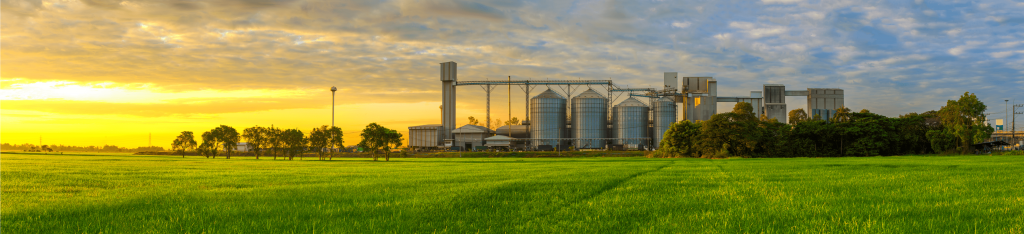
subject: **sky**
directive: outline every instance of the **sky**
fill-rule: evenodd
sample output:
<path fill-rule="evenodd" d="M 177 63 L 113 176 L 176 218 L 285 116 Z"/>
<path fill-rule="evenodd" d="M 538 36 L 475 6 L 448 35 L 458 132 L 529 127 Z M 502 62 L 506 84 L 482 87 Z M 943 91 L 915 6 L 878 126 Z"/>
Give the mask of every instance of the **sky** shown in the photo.
<path fill-rule="evenodd" d="M 346 146 L 358 143 L 358 132 L 371 121 L 403 132 L 410 126 L 440 123 L 439 63 L 457 61 L 459 80 L 516 79 L 610 79 L 622 87 L 661 87 L 663 72 L 679 72 L 680 76 L 712 76 L 718 80 L 720 96 L 744 96 L 768 83 L 787 84 L 787 89 L 844 88 L 846 105 L 854 110 L 866 109 L 892 117 L 911 112 L 935 110 L 966 92 L 974 93 L 989 106 L 990 119 L 1003 118 L 1006 98 L 1024 104 L 1024 1 L 865 1 L 861 0 L 661 1 L 617 1 L 407 0 L 385 1 L 230 0 L 207 1 L 177 0 L 134 1 L 130 0 L 1 0 L 0 5 L 0 142 L 78 145 L 167 146 L 180 131 L 204 132 L 223 124 L 241 130 L 255 125 L 307 130 L 331 123 L 332 101 L 330 86 L 337 86 L 334 123 L 345 131 Z M 492 118 L 523 117 L 523 92 L 500 87 L 492 93 Z M 485 119 L 484 91 L 479 87 L 459 86 L 457 115 L 461 126 L 469 116 Z M 790 96 L 788 109 L 805 108 L 806 100 Z M 723 102 L 720 112 L 732 109 Z"/>

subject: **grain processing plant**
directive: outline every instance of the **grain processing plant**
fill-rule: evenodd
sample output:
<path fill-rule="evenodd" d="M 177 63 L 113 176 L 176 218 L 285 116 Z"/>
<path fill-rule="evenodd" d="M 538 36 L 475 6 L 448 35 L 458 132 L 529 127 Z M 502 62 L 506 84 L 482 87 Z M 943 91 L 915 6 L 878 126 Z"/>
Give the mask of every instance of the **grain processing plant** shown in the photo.
<path fill-rule="evenodd" d="M 787 96 L 807 96 L 807 108 L 811 116 L 818 115 L 827 118 L 835 114 L 836 110 L 844 106 L 844 90 L 835 88 L 809 88 L 805 90 L 786 90 L 783 84 L 764 84 L 760 90 L 751 91 L 749 96 L 718 96 L 718 81 L 711 77 L 679 77 L 677 72 L 664 72 L 664 86 L 648 88 L 623 88 L 614 84 L 612 80 L 515 80 L 459 81 L 457 77 L 457 64 L 453 62 L 440 63 L 441 99 L 441 124 L 432 124 L 409 127 L 410 146 L 415 150 L 493 150 L 512 151 L 585 150 L 652 150 L 658 147 L 664 133 L 676 121 L 705 121 L 718 112 L 717 104 L 721 102 L 745 102 L 753 104 L 755 115 L 786 122 L 788 112 L 785 101 Z M 504 86 L 511 90 L 513 86 L 525 93 L 525 119 L 518 125 L 510 125 L 491 130 L 490 105 L 490 95 L 493 88 Z M 460 86 L 479 86 L 485 90 L 487 106 L 486 126 L 468 125 L 456 126 L 456 88 Z M 543 87 L 534 97 L 529 94 L 539 87 Z"/>

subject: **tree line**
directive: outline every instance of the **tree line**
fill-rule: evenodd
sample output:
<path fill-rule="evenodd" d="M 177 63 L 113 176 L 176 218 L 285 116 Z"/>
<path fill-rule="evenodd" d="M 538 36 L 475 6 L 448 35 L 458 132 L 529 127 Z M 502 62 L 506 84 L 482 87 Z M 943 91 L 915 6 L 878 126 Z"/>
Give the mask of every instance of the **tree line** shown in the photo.
<path fill-rule="evenodd" d="M 733 156 L 756 157 L 827 157 L 892 155 L 946 153 L 970 153 L 973 144 L 982 142 L 990 137 L 994 129 L 986 123 L 984 112 L 987 107 L 973 94 L 967 92 L 957 100 L 950 100 L 940 110 L 921 113 L 910 113 L 893 118 L 872 113 L 866 109 L 855 113 L 845 107 L 839 108 L 831 118 L 823 118 L 819 115 L 809 116 L 802 108 L 790 111 L 788 123 L 781 123 L 774 119 L 756 118 L 750 103 L 737 103 L 732 112 L 713 115 L 708 121 L 689 122 L 681 121 L 673 124 L 665 133 L 656 156 L 665 157 L 704 157 L 709 158 Z"/>
<path fill-rule="evenodd" d="M 285 159 L 292 160 L 297 156 L 301 159 L 306 152 L 316 152 L 320 160 L 332 160 L 335 155 L 344 145 L 343 133 L 340 127 L 325 125 L 311 129 L 308 135 L 298 129 L 283 129 L 272 127 L 264 127 L 256 126 L 244 129 L 241 134 L 234 128 L 226 125 L 221 125 L 203 133 L 200 138 L 202 142 L 198 144 L 192 131 L 183 131 L 172 143 L 172 150 L 181 152 L 183 159 L 187 150 L 193 149 L 198 153 L 208 158 L 216 158 L 219 152 L 225 152 L 225 159 L 230 159 L 231 154 L 235 151 L 238 144 L 242 139 L 246 141 L 248 150 L 252 151 L 258 160 L 262 156 L 272 155 L 275 160 L 280 156 Z M 403 141 L 402 134 L 374 123 L 370 123 L 361 134 L 362 139 L 358 146 L 371 153 L 376 162 L 378 151 L 384 151 L 385 159 L 389 161 L 391 149 L 400 147 Z"/>
<path fill-rule="evenodd" d="M 58 144 L 42 145 L 28 144 L 30 143 L 22 144 L 1 143 L 0 146 L 3 150 L 20 150 L 30 152 L 66 152 L 70 151 L 89 152 L 132 152 L 155 151 L 163 151 L 164 147 L 154 146 L 146 147 L 146 146 L 134 148 L 121 147 L 114 145 L 92 146 L 77 146 Z"/>

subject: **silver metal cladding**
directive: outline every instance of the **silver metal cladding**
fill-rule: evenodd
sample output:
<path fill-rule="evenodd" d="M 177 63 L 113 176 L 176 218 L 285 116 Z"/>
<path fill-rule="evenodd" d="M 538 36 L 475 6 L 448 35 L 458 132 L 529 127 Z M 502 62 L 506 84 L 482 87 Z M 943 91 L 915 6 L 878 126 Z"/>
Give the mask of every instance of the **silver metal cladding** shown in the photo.
<path fill-rule="evenodd" d="M 614 122 L 615 134 L 614 138 L 621 138 L 615 140 L 616 144 L 622 145 L 627 148 L 635 149 L 644 148 L 648 148 L 649 140 L 639 139 L 649 137 L 648 131 L 649 119 L 649 114 L 650 108 L 645 104 L 631 96 L 614 107 Z"/>
<path fill-rule="evenodd" d="M 668 96 L 657 99 L 653 105 L 653 131 L 654 129 L 652 146 L 656 148 L 659 146 L 664 134 L 677 119 L 676 112 L 677 107 L 674 98 Z"/>
<path fill-rule="evenodd" d="M 577 139 L 572 141 L 574 148 L 581 149 L 597 149 L 606 147 L 606 140 L 593 138 L 606 138 L 608 135 L 607 123 L 608 99 L 590 88 L 571 99 L 571 109 L 572 137 Z"/>
<path fill-rule="evenodd" d="M 562 96 L 549 89 L 530 99 L 530 118 L 531 122 L 530 129 L 530 135 L 533 139 L 532 146 L 536 148 L 542 145 L 549 145 L 554 147 L 565 144 L 560 140 L 553 139 L 549 140 L 540 140 L 546 138 L 565 138 L 567 132 L 565 128 L 567 119 L 566 110 L 566 99 Z"/>

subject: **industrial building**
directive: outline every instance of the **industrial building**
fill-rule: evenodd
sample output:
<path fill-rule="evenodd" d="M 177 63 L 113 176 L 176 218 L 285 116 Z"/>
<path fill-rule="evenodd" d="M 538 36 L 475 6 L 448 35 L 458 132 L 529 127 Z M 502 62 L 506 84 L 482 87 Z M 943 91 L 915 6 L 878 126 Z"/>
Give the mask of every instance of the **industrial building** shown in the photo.
<path fill-rule="evenodd" d="M 679 77 L 677 72 L 664 72 L 664 86 L 652 88 L 623 88 L 614 84 L 612 80 L 517 80 L 459 81 L 457 77 L 457 64 L 453 62 L 440 63 L 440 77 L 442 94 L 441 123 L 409 127 L 410 146 L 419 149 L 448 150 L 563 150 L 567 149 L 582 150 L 630 149 L 639 150 L 652 150 L 658 147 L 664 133 L 677 121 L 705 121 L 718 112 L 717 104 L 721 102 L 744 102 L 751 103 L 757 116 L 762 116 L 786 123 L 788 114 L 786 96 L 807 96 L 807 109 L 809 116 L 820 115 L 824 117 L 831 116 L 844 105 L 844 94 L 841 88 L 809 88 L 805 90 L 786 90 L 786 86 L 781 84 L 764 84 L 761 90 L 752 90 L 748 96 L 718 96 L 718 81 L 712 77 Z M 503 126 L 494 131 L 490 130 L 490 94 L 493 89 L 500 86 L 517 87 L 526 94 L 525 120 L 519 125 Z M 486 126 L 466 125 L 456 128 L 456 90 L 457 86 L 479 86 L 485 90 L 487 106 Z M 535 96 L 530 96 L 530 92 L 541 86 L 546 88 Z M 587 89 L 576 94 L 582 87 Z"/>

